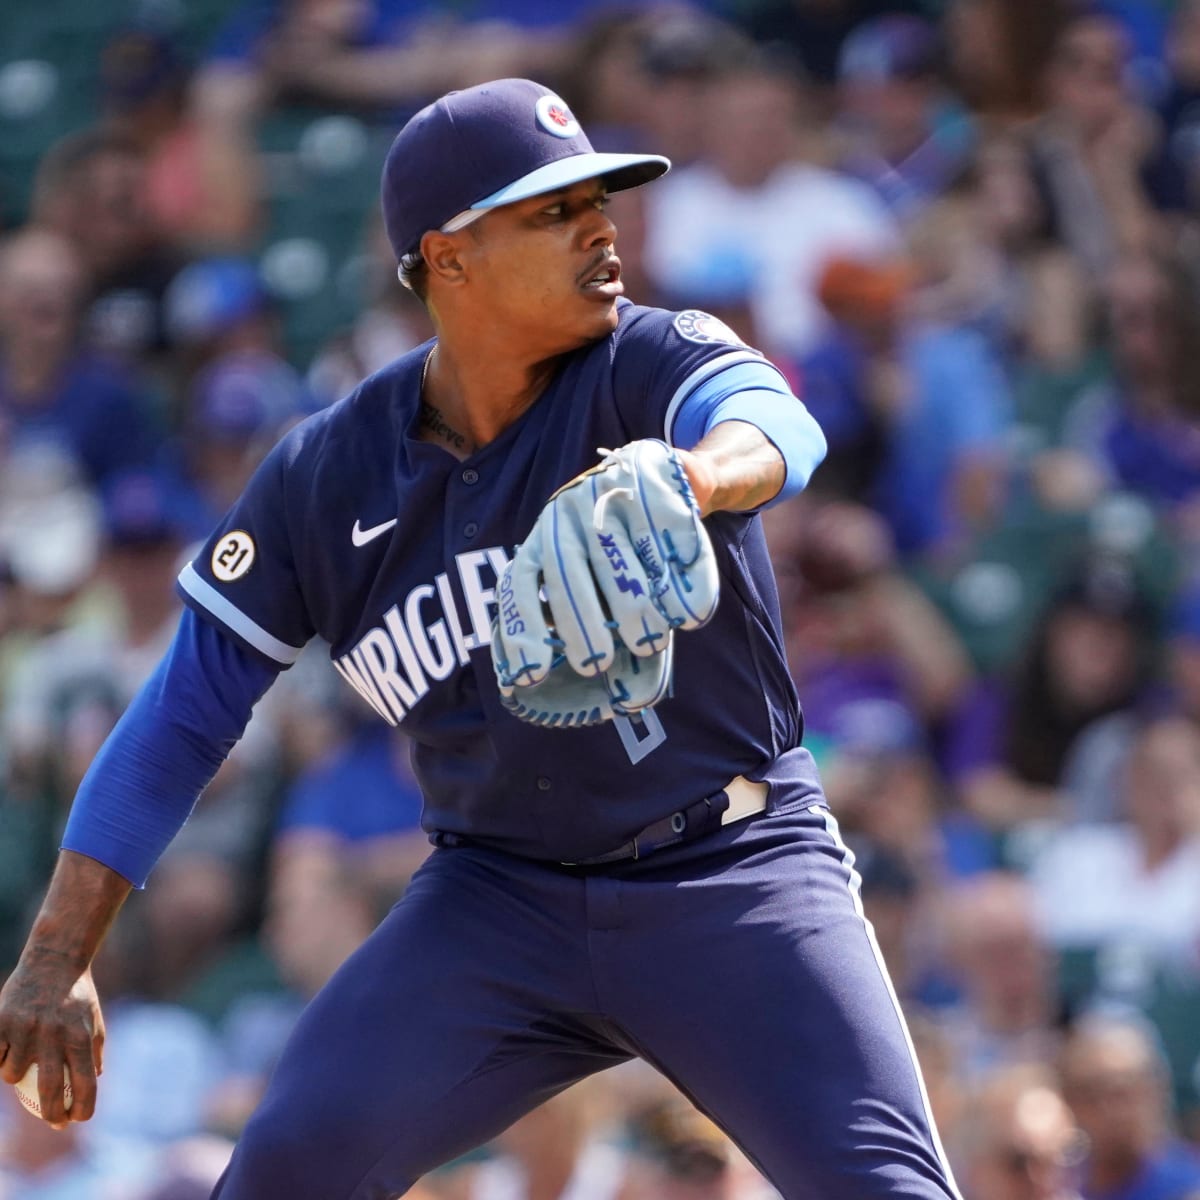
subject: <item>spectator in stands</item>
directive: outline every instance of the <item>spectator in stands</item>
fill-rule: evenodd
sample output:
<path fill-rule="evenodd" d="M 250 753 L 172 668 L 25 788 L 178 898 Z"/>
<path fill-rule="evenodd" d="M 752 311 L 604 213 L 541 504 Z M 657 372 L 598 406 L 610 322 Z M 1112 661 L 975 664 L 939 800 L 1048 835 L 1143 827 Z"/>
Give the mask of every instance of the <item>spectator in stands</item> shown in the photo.
<path fill-rule="evenodd" d="M 840 48 L 838 79 L 840 106 L 836 129 L 841 145 L 838 163 L 843 171 L 871 186 L 900 222 L 908 222 L 962 178 L 974 151 L 975 131 L 967 111 L 942 82 L 941 49 L 936 28 L 917 16 L 890 15 L 869 20 L 856 27 Z"/>
<path fill-rule="evenodd" d="M 1107 1017 L 1087 1017 L 1069 1032 L 1059 1059 L 1062 1091 L 1087 1139 L 1087 1154 L 1082 1165 L 1082 1194 L 1085 1200 L 1191 1200 L 1200 1193 L 1200 1152 L 1180 1140 L 1172 1128 L 1167 1067 L 1152 1031 L 1140 1022 Z"/>
<path fill-rule="evenodd" d="M 651 147 L 671 158 L 676 169 L 694 164 L 706 156 L 713 141 L 711 91 L 726 73 L 753 65 L 757 49 L 729 25 L 696 10 L 667 4 L 660 10 L 642 14 L 639 74 L 647 84 L 640 100 L 641 113 L 634 123 L 639 134 L 618 149 L 636 145 Z M 780 157 L 787 157 L 790 145 L 780 146 Z M 777 69 L 787 71 L 793 68 L 781 61 Z M 636 90 L 631 98 L 638 102 Z"/>
<path fill-rule="evenodd" d="M 1140 106 L 1129 81 L 1130 44 L 1119 18 L 1105 13 L 1102 6 L 1085 7 L 1067 20 L 1058 36 L 1045 78 L 1048 107 L 1028 134 L 1027 146 L 1042 199 L 1045 233 L 1071 250 L 1090 273 L 1107 271 L 1122 251 L 1146 249 L 1156 241 L 1155 215 L 1143 178 L 1143 170 L 1156 151 L 1157 130 L 1149 113 Z"/>
<path fill-rule="evenodd" d="M 497 1155 L 477 1168 L 470 1187 L 470 1200 L 533 1200 L 541 1196 L 557 1197 L 578 1194 L 593 1200 L 616 1200 L 620 1196 L 625 1164 L 620 1149 L 597 1138 L 595 1098 L 603 1086 L 601 1082 L 585 1081 L 553 1097 L 511 1125 L 491 1146 Z"/>
<path fill-rule="evenodd" d="M 129 472 L 110 479 L 103 493 L 103 541 L 96 530 L 99 559 L 94 579 L 104 588 L 93 619 L 45 632 L 21 659 L 9 682 L 1 727 L 9 750 L 11 775 L 38 781 L 44 798 L 57 814 L 68 802 L 102 741 L 168 646 L 179 614 L 172 586 L 184 548 L 184 533 L 176 513 L 172 491 L 150 472 Z M 67 546 L 64 553 L 72 569 L 87 565 L 87 557 Z M 42 540 L 54 535 L 42 514 L 37 531 Z"/>
<path fill-rule="evenodd" d="M 1002 435 L 1011 403 L 1002 367 L 989 343 L 975 331 L 945 321 L 921 320 L 911 306 L 912 271 L 902 259 L 837 257 L 828 259 L 818 278 L 818 296 L 834 322 L 826 336 L 799 362 L 808 406 L 828 435 L 835 478 L 881 512 L 902 557 L 945 553 L 974 529 L 987 526 L 999 512 L 1008 465 Z M 873 469 L 861 466 L 863 454 L 874 460 Z"/>
<path fill-rule="evenodd" d="M 871 923 L 880 952 L 902 1005 L 943 1005 L 949 996 L 949 985 L 943 963 L 937 958 L 936 936 L 933 931 L 937 917 L 937 867 L 926 859 L 914 864 L 910 856 L 865 832 L 859 832 L 849 821 L 843 822 L 839 811 L 839 819 L 855 857 L 855 865 L 861 880 L 861 895 L 865 915 Z M 907 850 L 913 839 L 902 834 L 898 839 Z"/>
<path fill-rule="evenodd" d="M 1162 145 L 1170 180 L 1179 190 L 1180 207 L 1189 206 L 1194 211 L 1200 196 L 1200 131 L 1197 104 L 1200 100 L 1200 4 L 1195 0 L 1182 0 L 1172 11 L 1166 58 L 1170 72 L 1169 83 L 1158 105 L 1158 114 L 1163 124 Z M 1152 187 L 1158 180 L 1152 178 Z"/>
<path fill-rule="evenodd" d="M 667 1095 L 635 1106 L 625 1119 L 624 1135 L 628 1148 L 625 1182 L 618 1200 L 749 1200 L 757 1191 L 753 1181 L 738 1178 L 735 1152 L 720 1130 L 680 1095 Z M 767 1191 L 763 1186 L 761 1194 L 765 1198 Z"/>
<path fill-rule="evenodd" d="M 1133 490 L 1183 523 L 1183 534 L 1191 536 L 1200 489 L 1200 373 L 1193 350 L 1200 340 L 1200 318 L 1194 281 L 1179 260 L 1149 254 L 1122 255 L 1107 277 L 1105 318 L 1113 357 L 1114 378 L 1083 396 L 1068 420 L 1067 441 L 1104 469 L 1111 485 Z"/>
<path fill-rule="evenodd" d="M 706 134 L 704 96 L 715 78 L 752 54 L 752 43 L 729 24 L 695 9 L 668 4 L 637 9 L 619 7 L 602 10 L 580 31 L 563 74 L 563 94 L 598 148 L 617 151 L 637 146 L 648 147 L 670 158 L 676 169 L 691 164 L 703 153 Z M 625 242 L 626 230 L 621 224 L 621 241 Z"/>
<path fill-rule="evenodd" d="M 208 1200 L 232 1153 L 232 1143 L 217 1137 L 203 1135 L 178 1141 L 161 1157 L 154 1170 L 155 1182 L 136 1196 L 136 1200 Z"/>
<path fill-rule="evenodd" d="M 944 1024 L 936 1010 L 925 1010 L 908 1001 L 903 1008 L 924 1080 L 931 1110 L 945 1146 L 950 1153 L 951 1162 L 958 1170 L 956 1150 L 959 1142 L 959 1131 L 966 1109 L 970 1087 L 960 1078 L 955 1048 Z"/>
<path fill-rule="evenodd" d="M 252 146 L 231 123 L 197 121 L 190 113 L 187 101 L 191 68 L 172 39 L 152 27 L 133 26 L 117 30 L 102 48 L 100 85 L 104 127 L 137 145 L 146 156 L 145 209 L 152 225 L 175 246 L 211 252 L 214 247 L 233 248 L 245 245 L 258 228 L 262 170 Z"/>
<path fill-rule="evenodd" d="M 958 1150 L 962 1166 L 960 1173 L 965 1195 L 974 1200 L 1081 1200 L 1074 1183 L 1075 1168 L 1083 1151 L 1083 1143 L 1071 1112 L 1056 1088 L 1051 1072 L 1035 1067 L 1017 1067 L 996 1074 L 983 1083 L 969 1103 Z"/>
<path fill-rule="evenodd" d="M 1170 708 L 1194 722 L 1200 723 L 1200 583 L 1193 580 L 1184 584 L 1175 600 L 1170 617 L 1164 656 Z"/>
<path fill-rule="evenodd" d="M 0 448 L 49 442 L 73 458 L 91 484 L 99 484 L 123 470 L 149 462 L 159 439 L 133 378 L 122 368 L 82 348 L 78 339 L 80 309 L 87 283 L 72 245 L 56 234 L 33 228 L 12 235 L 0 248 Z"/>
<path fill-rule="evenodd" d="M 992 124 L 1010 125 L 1027 119 L 1039 112 L 1042 104 L 1042 79 L 1062 22 L 1073 6 L 1071 0 L 962 0 L 945 9 L 943 22 L 949 70 L 955 89 L 973 111 Z"/>
<path fill-rule="evenodd" d="M 179 265 L 178 253 L 150 218 L 146 152 L 131 138 L 98 127 L 67 135 L 48 151 L 37 168 L 30 214 L 32 223 L 67 237 L 84 267 L 86 295 L 83 334 L 88 344 L 133 364 L 150 357 L 160 361 L 168 347 L 162 306 L 164 291 Z"/>
<path fill-rule="evenodd" d="M 317 405 L 332 403 L 349 394 L 362 380 L 434 335 L 426 309 L 397 278 L 394 255 L 388 242 L 380 213 L 373 218 L 366 232 L 360 284 L 360 309 L 349 328 L 337 332 L 317 351 L 305 377 Z M 630 295 L 628 244 L 622 227 L 622 279 Z M 619 192 L 613 199 L 625 196 Z"/>
<path fill-rule="evenodd" d="M 820 85 L 831 85 L 835 80 L 845 39 L 862 23 L 873 18 L 895 13 L 915 13 L 924 6 L 911 0 L 722 0 L 717 9 L 726 12 L 760 43 L 779 43 L 787 46 L 797 57 L 808 74 Z"/>
<path fill-rule="evenodd" d="M 369 0 L 363 3 L 324 3 L 320 0 L 270 0 L 266 3 L 240 5 L 218 34 L 207 63 L 200 69 L 194 94 L 195 113 L 202 125 L 212 122 L 246 128 L 273 104 L 299 101 L 382 112 L 397 125 L 429 99 L 455 88 L 513 75 L 554 75 L 565 47 L 565 23 L 584 6 L 577 0 L 548 7 L 534 4 L 473 5 L 475 20 L 457 20 L 432 0 Z"/>
<path fill-rule="evenodd" d="M 1048 935 L 1057 946 L 1092 950 L 1122 947 L 1152 963 L 1169 962 L 1200 973 L 1200 728 L 1186 718 L 1166 717 L 1149 721 L 1137 739 L 1125 767 L 1122 821 L 1103 825 L 1082 825 L 1061 831 L 1034 861 L 1031 877 Z"/>
<path fill-rule="evenodd" d="M 74 461 L 51 443 L 20 446 L 2 460 L 0 475 L 0 559 L 4 561 L 7 581 L 8 634 L 0 646 L 0 683 L 7 686 L 13 668 L 34 640 L 94 616 L 86 602 L 102 544 L 100 507 L 94 491 L 81 480 Z"/>
<path fill-rule="evenodd" d="M 141 1144 L 90 1136 L 79 1125 L 59 1131 L 30 1115 L 20 1105 L 12 1088 L 4 1087 L 0 1093 L 0 1200 L 104 1200 L 108 1197 L 130 1200 L 154 1177 L 154 1154 Z"/>
<path fill-rule="evenodd" d="M 251 353 L 224 358 L 204 370 L 194 381 L 185 423 L 185 449 L 187 475 L 203 508 L 197 514 L 196 528 L 207 532 L 242 490 L 263 456 L 292 423 L 308 413 L 307 399 L 296 373 L 284 362 L 270 356 Z"/>
<path fill-rule="evenodd" d="M 1023 451 L 1041 500 L 1050 507 L 1064 507 L 1082 494 L 1084 506 L 1097 497 L 1105 482 L 1104 467 L 1078 448 L 1066 445 L 1067 429 L 1081 400 L 1109 380 L 1109 359 L 1094 337 L 1097 304 L 1091 285 L 1077 260 L 1064 251 L 1051 249 L 1030 256 L 1022 276 L 1027 289 L 1022 299 L 1019 336 L 1021 352 L 1015 364 L 1015 416 Z M 1086 483 L 1068 498 L 1063 483 L 1086 476 Z"/>
<path fill-rule="evenodd" d="M 948 727 L 944 755 L 947 772 L 967 810 L 987 828 L 1004 832 L 1032 819 L 1058 819 L 1065 815 L 1060 793 L 1070 754 L 1080 734 L 1099 718 L 1134 707 L 1144 695 L 1150 675 L 1154 628 L 1152 611 L 1136 577 L 1123 564 L 1097 558 L 1074 569 L 1047 606 L 1026 646 L 1025 656 L 1009 679 L 983 679 L 965 699 Z"/>
<path fill-rule="evenodd" d="M 878 255 L 895 249 L 897 233 L 883 204 L 865 186 L 800 160 L 803 89 L 794 72 L 767 59 L 750 61 L 731 69 L 706 87 L 703 103 L 705 142 L 700 160 L 674 170 L 647 202 L 649 263 L 652 274 L 665 294 L 684 296 L 705 307 L 748 298 L 753 327 L 745 335 L 769 351 L 798 355 L 809 349 L 827 323 L 816 297 L 818 279 L 827 259 L 836 254 Z"/>
<path fill-rule="evenodd" d="M 291 423 L 315 410 L 313 402 L 296 371 L 282 356 L 276 315 L 251 263 L 220 259 L 194 262 L 173 282 L 167 299 L 170 322 L 187 357 L 188 372 L 180 424 L 182 432 L 171 454 L 172 468 L 184 479 L 190 499 L 189 520 L 194 537 L 204 537 L 241 491 L 264 454 Z"/>
<path fill-rule="evenodd" d="M 848 729 L 857 723 L 850 712 L 858 702 L 868 702 L 877 714 L 879 701 L 887 703 L 902 745 L 914 718 L 936 721 L 956 704 L 969 679 L 969 667 L 953 634 L 918 589 L 900 574 L 887 530 L 878 516 L 862 506 L 838 502 L 815 507 L 790 502 L 768 511 L 767 526 L 773 560 L 781 580 L 781 605 L 792 670 L 809 699 L 808 709 L 813 731 L 836 741 L 839 720 Z"/>
<path fill-rule="evenodd" d="M 212 1095 L 210 1106 L 212 1127 L 236 1137 L 257 1104 L 281 1050 L 306 1003 L 361 944 L 378 922 L 377 896 L 349 869 L 319 873 L 278 872 L 271 878 L 266 899 L 266 911 L 258 941 L 269 960 L 270 972 L 255 971 L 250 982 L 235 972 L 216 1012 L 231 1072 Z"/>
<path fill-rule="evenodd" d="M 177 1005 L 146 999 L 126 990 L 117 974 L 106 968 L 105 981 L 110 1002 L 106 1025 L 106 1104 L 97 1112 L 84 1138 L 152 1149 L 171 1158 L 171 1144 L 199 1136 L 205 1126 L 209 1096 L 229 1068 L 222 1058 L 220 1041 L 211 1027 L 198 1015 Z"/>
<path fill-rule="evenodd" d="M 350 871 L 374 898 L 380 919 L 395 902 L 431 848 L 419 825 L 422 799 L 409 762 L 409 740 L 367 713 L 345 714 L 343 740 L 299 775 L 285 795 L 273 838 L 272 875 L 289 895 L 293 880 L 317 879 Z M 343 802 L 346 795 L 357 797 L 353 810 Z"/>
<path fill-rule="evenodd" d="M 217 255 L 198 259 L 186 265 L 172 278 L 164 297 L 167 330 L 187 369 L 193 372 L 225 355 L 249 352 L 282 355 L 279 313 L 274 297 L 263 283 L 256 264 L 246 257 Z"/>
<path fill-rule="evenodd" d="M 961 1001 L 943 1023 L 959 1078 L 974 1085 L 998 1068 L 1045 1061 L 1057 1045 L 1055 967 L 1054 955 L 1039 929 L 1033 891 L 1018 875 L 986 871 L 947 889 L 943 896 L 941 916 L 945 932 L 947 963 L 961 989 Z"/>

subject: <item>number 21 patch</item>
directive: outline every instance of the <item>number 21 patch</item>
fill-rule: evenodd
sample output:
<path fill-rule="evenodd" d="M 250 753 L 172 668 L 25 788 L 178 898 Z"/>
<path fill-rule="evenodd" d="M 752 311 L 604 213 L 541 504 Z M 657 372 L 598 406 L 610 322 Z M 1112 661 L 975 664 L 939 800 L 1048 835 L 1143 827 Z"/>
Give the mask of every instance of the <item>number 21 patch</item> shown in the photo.
<path fill-rule="evenodd" d="M 246 575 L 251 568 L 256 558 L 256 549 L 254 541 L 249 534 L 241 530 L 234 530 L 223 536 L 212 551 L 211 564 L 212 574 L 221 582 L 232 582 Z"/>

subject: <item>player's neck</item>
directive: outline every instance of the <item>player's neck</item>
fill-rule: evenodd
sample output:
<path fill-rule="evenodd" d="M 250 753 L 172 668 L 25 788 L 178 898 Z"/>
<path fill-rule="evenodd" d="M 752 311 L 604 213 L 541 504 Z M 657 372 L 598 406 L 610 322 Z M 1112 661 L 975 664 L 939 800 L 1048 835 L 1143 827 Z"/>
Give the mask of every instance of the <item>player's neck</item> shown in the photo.
<path fill-rule="evenodd" d="M 529 362 L 501 354 L 493 355 L 473 344 L 460 353 L 442 337 L 428 359 L 422 390 L 422 437 L 441 444 L 462 459 L 495 439 L 537 400 L 553 376 L 557 359 Z"/>

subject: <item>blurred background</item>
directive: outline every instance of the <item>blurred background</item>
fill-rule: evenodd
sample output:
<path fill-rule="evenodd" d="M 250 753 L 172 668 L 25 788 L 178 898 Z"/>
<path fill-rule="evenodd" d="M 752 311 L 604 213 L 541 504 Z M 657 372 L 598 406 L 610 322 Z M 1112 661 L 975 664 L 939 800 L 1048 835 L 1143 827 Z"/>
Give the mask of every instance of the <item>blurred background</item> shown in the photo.
<path fill-rule="evenodd" d="M 857 854 L 865 905 L 905 1007 L 945 1142 L 968 1200 L 1181 1200 L 1200 1196 L 1200 50 L 1197 0 L 721 0 L 628 4 L 556 0 L 8 0 L 0 17 L 0 979 L 12 966 L 47 878 L 74 788 L 103 738 L 169 641 L 177 615 L 173 577 L 282 431 L 430 334 L 422 309 L 399 285 L 378 217 L 378 168 L 399 122 L 441 91 L 505 75 L 531 75 L 563 93 L 599 148 L 662 151 L 676 166 L 662 183 L 613 198 L 628 295 L 642 303 L 709 309 L 782 366 L 827 432 L 831 453 L 805 496 L 767 513 L 793 670 L 830 797 Z M 54 1134 L 0 1089 L 0 1200 L 205 1200 L 300 1008 L 395 900 L 427 850 L 404 742 L 337 682 L 319 646 L 280 679 L 143 894 L 134 895 L 96 966 L 110 1033 L 97 1118 Z M 425 1200 L 761 1200 L 774 1194 L 713 1126 L 648 1069 L 630 1065 L 564 1094 L 481 1152 L 421 1183 Z"/>

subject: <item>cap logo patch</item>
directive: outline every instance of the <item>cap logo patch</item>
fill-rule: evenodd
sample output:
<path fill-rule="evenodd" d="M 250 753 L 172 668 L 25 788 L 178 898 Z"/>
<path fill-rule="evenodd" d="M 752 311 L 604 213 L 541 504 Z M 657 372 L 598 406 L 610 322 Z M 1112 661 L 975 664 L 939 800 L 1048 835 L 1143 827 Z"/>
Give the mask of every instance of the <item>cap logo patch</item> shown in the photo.
<path fill-rule="evenodd" d="M 535 111 L 538 122 L 543 129 L 553 135 L 565 139 L 577 136 L 581 131 L 581 127 L 563 100 L 551 93 L 541 96 L 536 102 Z"/>
<path fill-rule="evenodd" d="M 744 341 L 728 325 L 711 315 L 699 310 L 686 310 L 677 314 L 674 320 L 674 327 L 680 335 L 689 340 L 700 343 L 726 343 L 736 345 L 745 345 Z"/>
<path fill-rule="evenodd" d="M 213 576 L 221 582 L 232 582 L 244 576 L 251 569 L 256 557 L 255 543 L 249 534 L 241 530 L 233 530 L 220 539 L 212 552 L 210 564 Z"/>

